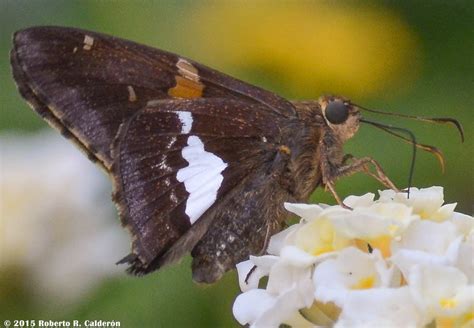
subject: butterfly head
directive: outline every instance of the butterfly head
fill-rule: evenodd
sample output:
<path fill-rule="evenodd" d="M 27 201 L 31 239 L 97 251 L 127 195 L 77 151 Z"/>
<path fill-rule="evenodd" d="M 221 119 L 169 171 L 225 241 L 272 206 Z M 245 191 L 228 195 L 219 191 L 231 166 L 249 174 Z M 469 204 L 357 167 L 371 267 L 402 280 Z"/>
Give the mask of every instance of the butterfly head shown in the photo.
<path fill-rule="evenodd" d="M 328 126 L 342 142 L 347 140 L 354 136 L 359 127 L 361 117 L 359 108 L 351 103 L 348 99 L 337 96 L 323 96 L 318 101 L 325 120 Z"/>

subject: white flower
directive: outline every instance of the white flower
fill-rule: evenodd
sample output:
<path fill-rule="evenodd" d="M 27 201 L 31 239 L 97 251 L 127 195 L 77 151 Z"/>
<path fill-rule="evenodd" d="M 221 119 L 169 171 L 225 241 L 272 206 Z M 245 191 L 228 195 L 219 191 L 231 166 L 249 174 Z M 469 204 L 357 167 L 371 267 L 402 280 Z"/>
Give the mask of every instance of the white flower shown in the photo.
<path fill-rule="evenodd" d="M 293 225 L 282 231 L 272 236 L 270 239 L 267 251 L 268 254 L 276 255 L 280 255 L 281 249 L 286 245 L 290 245 L 294 244 L 294 237 L 295 237 L 294 233 L 299 230 L 299 228 L 304 224 L 299 223 Z"/>
<path fill-rule="evenodd" d="M 417 306 L 410 292 L 409 288 L 405 286 L 400 288 L 377 288 L 355 291 L 350 293 L 346 299 L 337 323 L 335 327 L 371 327 L 375 328 L 384 327 L 391 327 L 395 328 L 402 327 L 420 327 L 427 323 L 424 319 L 423 313 Z"/>
<path fill-rule="evenodd" d="M 268 275 L 272 266 L 280 259 L 276 256 L 269 255 L 265 255 L 260 257 L 251 256 L 249 260 L 240 263 L 236 266 L 238 274 L 239 280 L 239 286 L 242 291 L 246 291 L 252 289 L 257 288 L 261 278 Z"/>
<path fill-rule="evenodd" d="M 339 252 L 336 258 L 324 260 L 314 269 L 313 280 L 315 287 L 315 300 L 326 303 L 331 301 L 343 309 L 346 298 L 354 290 L 367 289 L 385 287 L 390 287 L 393 283 L 394 269 L 388 267 L 377 249 L 371 254 L 365 253 L 353 247 L 349 247 Z"/>
<path fill-rule="evenodd" d="M 467 236 L 465 240 L 460 243 L 456 259 L 455 258 L 454 266 L 461 270 L 466 276 L 468 280 L 469 284 L 474 284 L 474 231 Z"/>
<path fill-rule="evenodd" d="M 474 309 L 474 286 L 468 284 L 468 280 L 465 274 L 461 271 L 454 267 L 450 266 L 435 264 L 423 264 L 414 266 L 407 278 L 408 285 L 420 306 L 424 307 L 425 315 L 430 321 L 433 319 L 440 319 L 445 320 L 449 318 L 454 321 L 458 318 L 462 318 L 471 315 Z"/>
<path fill-rule="evenodd" d="M 311 279 L 312 267 L 318 258 L 307 253 L 292 245 L 286 245 L 277 250 L 280 256 L 266 255 L 259 257 L 251 256 L 250 260 L 237 264 L 240 288 L 245 292 L 237 297 L 233 308 L 234 316 L 242 325 L 247 324 L 257 327 L 263 326 L 268 327 L 278 327 L 280 323 L 293 323 L 303 321 L 298 312 L 299 309 L 310 307 L 313 302 L 314 287 Z M 268 274 L 267 289 L 258 289 L 260 279 Z M 278 234 L 274 237 L 279 241 L 273 241 L 274 244 L 285 244 L 281 240 L 287 238 L 289 234 Z"/>
<path fill-rule="evenodd" d="M 341 232 L 337 230 L 333 222 L 333 218 L 347 215 L 350 211 L 339 206 L 335 206 L 321 210 L 316 207 L 315 215 L 310 217 L 308 211 L 304 214 L 308 217 L 302 218 L 303 224 L 291 234 L 292 238 L 287 240 L 287 242 L 291 242 L 297 247 L 310 254 L 315 256 L 319 256 L 339 250 L 350 245 L 349 238 Z"/>
<path fill-rule="evenodd" d="M 375 203 L 374 202 L 375 194 L 371 193 L 368 193 L 361 196 L 356 196 L 352 195 L 345 198 L 343 203 L 352 208 L 355 208 L 368 207 Z"/>
<path fill-rule="evenodd" d="M 429 221 L 421 220 L 412 223 L 406 230 L 400 241 L 393 241 L 392 248 L 394 254 L 390 259 L 403 273 L 405 277 L 409 276 L 411 270 L 415 265 L 424 263 L 427 264 L 438 264 L 453 265 L 458 261 L 460 248 L 463 238 L 457 231 L 455 225 L 451 222 L 447 221 L 440 223 Z"/>
<path fill-rule="evenodd" d="M 393 239 L 398 239 L 409 224 L 418 217 L 412 214 L 412 209 L 403 204 L 397 203 L 379 203 L 381 202 L 362 207 L 355 207 L 353 211 L 345 213 L 345 215 L 335 216 L 332 219 L 333 223 L 337 228 L 336 230 L 351 239 L 356 241 L 361 248 L 361 241 L 374 247 L 379 249 L 385 258 L 391 255 L 391 243 Z"/>
<path fill-rule="evenodd" d="M 114 263 L 126 253 L 128 248 L 128 239 L 117 221 L 115 211 L 110 201 L 110 187 L 106 177 L 76 149 L 60 136 L 52 133 L 39 133 L 29 136 L 3 135 L 0 139 L 2 154 L 1 187 L 2 191 L 2 240 L 0 262 L 0 270 L 4 271 L 21 269 L 28 280 L 27 284 L 33 295 L 41 295 L 41 301 L 71 302 L 86 294 L 96 284 L 106 277 L 123 272 Z"/>
<path fill-rule="evenodd" d="M 455 204 L 443 205 L 443 190 L 439 186 L 423 189 L 412 188 L 409 199 L 406 193 L 399 193 L 389 190 L 380 192 L 380 200 L 374 200 L 374 195 L 350 196 L 343 201 L 354 210 L 348 210 L 339 206 L 296 204 L 285 204 L 285 208 L 301 217 L 300 222 L 277 234 L 270 239 L 267 256 L 255 257 L 238 265 L 239 279 L 243 293 L 235 300 L 234 315 L 241 324 L 248 324 L 252 327 L 276 327 L 282 323 L 302 327 L 310 325 L 345 327 L 420 327 L 435 322 L 438 327 L 445 326 L 461 327 L 474 324 L 474 258 L 474 221 L 472 217 L 454 212 Z M 266 288 L 259 287 L 260 279 L 268 275 Z"/>
<path fill-rule="evenodd" d="M 297 215 L 303 219 L 304 220 L 309 221 L 315 218 L 320 215 L 323 210 L 321 206 L 313 204 L 302 204 L 284 203 L 284 205 L 285 209 Z"/>
<path fill-rule="evenodd" d="M 423 188 L 419 189 L 414 187 L 410 188 L 410 194 L 408 199 L 408 193 L 398 193 L 391 190 L 380 191 L 380 202 L 388 202 L 393 201 L 405 204 L 413 208 L 413 212 L 418 215 L 423 219 L 428 219 L 437 221 L 441 221 L 451 216 L 457 203 L 443 205 L 444 201 L 443 192 L 443 188 L 438 186 L 434 186 L 429 188 Z"/>
<path fill-rule="evenodd" d="M 236 319 L 243 325 L 248 324 L 252 327 L 278 327 L 282 323 L 291 323 L 297 315 L 298 309 L 307 307 L 311 300 L 308 296 L 307 290 L 312 288 L 312 283 L 310 279 L 303 279 L 294 286 L 279 294 L 273 294 L 266 290 L 260 289 L 256 289 L 250 290 L 238 296 L 233 307 L 233 312 Z"/>

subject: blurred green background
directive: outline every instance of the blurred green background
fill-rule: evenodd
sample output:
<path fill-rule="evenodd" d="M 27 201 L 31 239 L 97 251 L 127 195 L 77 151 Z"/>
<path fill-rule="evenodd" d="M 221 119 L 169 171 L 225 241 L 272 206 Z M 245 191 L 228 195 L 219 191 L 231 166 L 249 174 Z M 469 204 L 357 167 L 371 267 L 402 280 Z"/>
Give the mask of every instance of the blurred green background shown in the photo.
<path fill-rule="evenodd" d="M 373 115 L 373 119 L 412 129 L 421 143 L 433 144 L 443 150 L 447 161 L 446 173 L 442 175 L 436 159 L 431 155 L 419 152 L 415 170 L 414 185 L 420 187 L 436 185 L 445 186 L 445 202 L 458 202 L 457 211 L 473 213 L 473 141 L 471 133 L 473 127 L 474 27 L 474 1 L 301 2 L 237 1 L 11 1 L 1 0 L 0 17 L 0 92 L 1 106 L 0 133 L 29 134 L 48 127 L 20 98 L 11 77 L 8 58 L 12 32 L 33 25 L 57 25 L 78 27 L 122 37 L 183 55 L 249 82 L 274 91 L 288 98 L 307 99 L 316 98 L 325 93 L 341 94 L 366 107 L 413 115 L 455 117 L 463 123 L 467 141 L 462 145 L 454 128 Z M 192 284 L 188 257 L 181 264 L 142 278 L 135 278 L 121 274 L 102 280 L 93 290 L 66 306 L 57 300 L 33 296 L 31 281 L 21 275 L 21 268 L 0 268 L 0 319 L 87 319 L 120 320 L 123 327 L 225 327 L 237 325 L 232 316 L 231 307 L 238 290 L 235 272 L 229 273 L 217 284 L 205 287 Z M 357 156 L 369 155 L 380 161 L 388 175 L 401 187 L 406 187 L 412 147 L 369 126 L 363 126 L 357 136 L 347 144 L 347 151 Z M 358 175 L 338 181 L 337 188 L 341 196 L 377 191 L 381 186 L 367 176 Z M 332 198 L 322 191 L 316 191 L 312 201 L 333 203 Z M 117 258 L 109 258 L 102 266 L 113 266 Z M 2 223 L 7 221 L 4 210 L 9 204 L 2 205 Z M 2 186 L 2 196 L 10 192 Z M 2 229 L 4 239 L 9 229 Z M 10 173 L 2 169 L 2 176 Z"/>

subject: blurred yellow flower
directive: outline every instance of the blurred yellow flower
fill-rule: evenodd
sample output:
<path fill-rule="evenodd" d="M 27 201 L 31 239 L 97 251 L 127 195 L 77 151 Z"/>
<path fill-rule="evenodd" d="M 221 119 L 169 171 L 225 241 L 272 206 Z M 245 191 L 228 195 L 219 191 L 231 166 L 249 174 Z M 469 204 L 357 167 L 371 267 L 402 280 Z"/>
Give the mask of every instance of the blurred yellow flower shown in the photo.
<path fill-rule="evenodd" d="M 288 97 L 315 97 L 324 92 L 342 93 L 351 97 L 367 96 L 407 82 L 416 72 L 418 53 L 415 37 L 406 24 L 386 8 L 359 4 L 347 4 L 332 2 L 277 2 L 263 1 L 253 2 L 227 1 L 202 6 L 191 12 L 187 18 L 188 41 L 197 45 L 191 55 L 203 59 L 210 65 L 237 75 L 254 76 L 260 83 L 265 82 L 266 86 L 278 84 Z"/>

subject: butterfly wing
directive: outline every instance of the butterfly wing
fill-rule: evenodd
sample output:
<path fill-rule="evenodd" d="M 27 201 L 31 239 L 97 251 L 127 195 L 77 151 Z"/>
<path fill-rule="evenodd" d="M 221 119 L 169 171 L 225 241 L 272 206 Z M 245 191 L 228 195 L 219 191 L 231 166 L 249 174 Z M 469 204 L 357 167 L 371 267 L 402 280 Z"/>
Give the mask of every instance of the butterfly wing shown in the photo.
<path fill-rule="evenodd" d="M 132 263 L 131 272 L 146 273 L 181 256 L 184 252 L 189 251 L 205 232 L 212 218 L 212 211 L 218 200 L 223 199 L 250 174 L 259 168 L 271 165 L 277 149 L 280 126 L 283 120 L 280 116 L 263 111 L 262 105 L 228 99 L 217 98 L 189 100 L 163 100 L 143 109 L 121 127 L 113 149 L 115 163 L 112 169 L 115 180 L 115 198 L 119 206 L 123 224 L 128 227 L 133 236 L 132 256 L 125 260 Z M 180 246 L 179 251 L 173 253 L 172 259 L 162 259 L 163 254 L 169 253 L 176 244 Z M 186 240 L 177 244 L 179 239 L 186 234 Z M 192 235 L 186 233 L 192 229 Z"/>
<path fill-rule="evenodd" d="M 239 99 L 243 101 L 262 105 L 259 110 L 273 113 L 279 116 L 294 116 L 294 107 L 286 100 L 268 91 L 252 86 L 187 59 L 182 58 L 174 54 L 103 34 L 71 28 L 55 27 L 34 27 L 16 33 L 14 37 L 14 47 L 11 53 L 11 63 L 14 77 L 22 95 L 43 118 L 86 151 L 90 158 L 97 161 L 109 171 L 112 164 L 111 145 L 121 124 L 150 102 L 173 98 L 180 99 L 215 98 Z"/>

